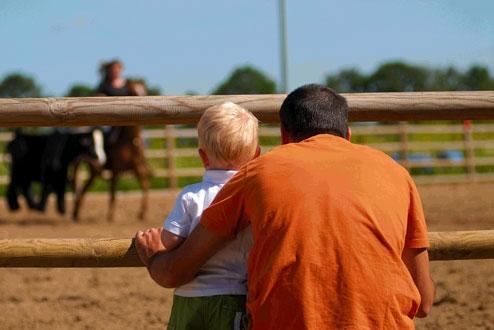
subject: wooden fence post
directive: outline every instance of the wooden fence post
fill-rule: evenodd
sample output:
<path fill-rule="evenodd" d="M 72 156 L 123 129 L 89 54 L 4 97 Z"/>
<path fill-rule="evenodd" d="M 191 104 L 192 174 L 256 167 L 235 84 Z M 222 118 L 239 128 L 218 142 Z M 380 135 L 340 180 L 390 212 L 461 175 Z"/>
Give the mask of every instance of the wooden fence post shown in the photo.
<path fill-rule="evenodd" d="M 173 125 L 166 125 L 165 128 L 166 153 L 167 161 L 167 174 L 169 181 L 169 188 L 176 189 L 178 186 L 178 180 L 176 175 L 175 154 L 174 156 L 175 146 L 175 129 Z"/>
<path fill-rule="evenodd" d="M 463 123 L 463 136 L 465 152 L 465 160 L 467 172 L 470 179 L 470 181 L 475 181 L 476 177 L 475 150 L 473 144 L 473 123 L 469 120 L 464 120 Z"/>
<path fill-rule="evenodd" d="M 402 121 L 398 123 L 399 127 L 399 132 L 401 145 L 400 150 L 400 157 L 402 165 L 410 172 L 409 151 L 409 145 L 407 122 Z"/>

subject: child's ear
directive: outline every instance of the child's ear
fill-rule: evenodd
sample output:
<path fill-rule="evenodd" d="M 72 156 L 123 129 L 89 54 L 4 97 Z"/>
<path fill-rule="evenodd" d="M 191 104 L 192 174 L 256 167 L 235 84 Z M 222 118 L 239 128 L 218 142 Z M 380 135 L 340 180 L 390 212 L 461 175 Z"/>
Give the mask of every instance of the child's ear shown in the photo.
<path fill-rule="evenodd" d="M 198 151 L 200 157 L 204 167 L 207 168 L 208 168 L 210 164 L 209 159 L 206 153 L 203 149 L 199 148 Z"/>
<path fill-rule="evenodd" d="M 255 158 L 259 157 L 261 153 L 261 149 L 259 145 L 258 144 L 255 155 L 254 154 L 254 158 Z"/>

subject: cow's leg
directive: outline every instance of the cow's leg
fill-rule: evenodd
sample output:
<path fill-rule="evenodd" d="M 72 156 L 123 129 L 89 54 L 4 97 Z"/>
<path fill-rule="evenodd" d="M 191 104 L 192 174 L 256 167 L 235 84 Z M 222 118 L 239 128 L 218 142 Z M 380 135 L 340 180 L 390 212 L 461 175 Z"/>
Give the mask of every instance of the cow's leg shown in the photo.
<path fill-rule="evenodd" d="M 111 172 L 110 184 L 109 191 L 110 195 L 108 212 L 107 217 L 107 221 L 109 222 L 113 222 L 114 218 L 115 198 L 116 191 L 116 187 L 118 176 L 115 172 Z"/>
<path fill-rule="evenodd" d="M 34 199 L 30 183 L 23 183 L 21 189 L 22 195 L 23 195 L 30 209 L 34 209 L 39 210 L 39 205 Z"/>
<path fill-rule="evenodd" d="M 6 195 L 7 199 L 7 203 L 10 210 L 13 211 L 17 210 L 20 208 L 18 200 L 17 188 L 13 181 L 8 186 Z"/>
<path fill-rule="evenodd" d="M 141 207 L 138 216 L 139 220 L 143 221 L 147 220 L 148 198 L 148 193 L 150 185 L 147 167 L 146 167 L 145 163 L 141 163 L 134 167 L 134 171 L 137 178 L 139 182 L 142 192 Z"/>
<path fill-rule="evenodd" d="M 52 189 L 51 185 L 45 182 L 42 182 L 42 189 L 40 198 L 39 202 L 36 206 L 36 209 L 43 212 L 45 211 L 48 197 Z"/>

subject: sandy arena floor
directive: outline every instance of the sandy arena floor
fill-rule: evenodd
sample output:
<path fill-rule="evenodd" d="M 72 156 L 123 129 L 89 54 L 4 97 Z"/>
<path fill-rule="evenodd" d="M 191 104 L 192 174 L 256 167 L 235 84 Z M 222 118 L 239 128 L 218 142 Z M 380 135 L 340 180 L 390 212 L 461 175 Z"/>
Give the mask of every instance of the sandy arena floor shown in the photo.
<path fill-rule="evenodd" d="M 172 292 L 159 287 L 152 282 L 144 269 L 0 269 L 0 329 L 163 329 L 166 325 L 171 305 Z M 156 191 L 151 194 L 150 220 L 146 223 L 140 223 L 135 219 L 140 196 L 136 193 L 122 194 L 118 196 L 116 220 L 112 225 L 105 222 L 107 196 L 103 194 L 94 194 L 88 197 L 82 213 L 82 220 L 78 225 L 56 215 L 52 203 L 46 215 L 23 211 L 15 214 L 7 212 L 4 201 L 0 202 L 0 238 L 30 238 L 131 237 L 136 230 L 150 226 L 159 226 L 172 205 L 175 196 L 174 192 Z M 494 329 L 494 260 L 477 261 L 433 262 L 432 267 L 433 277 L 438 287 L 433 313 L 427 318 L 416 322 L 418 329 Z M 494 184 L 464 184 L 454 185 L 420 186 L 430 231 L 494 229 Z"/>

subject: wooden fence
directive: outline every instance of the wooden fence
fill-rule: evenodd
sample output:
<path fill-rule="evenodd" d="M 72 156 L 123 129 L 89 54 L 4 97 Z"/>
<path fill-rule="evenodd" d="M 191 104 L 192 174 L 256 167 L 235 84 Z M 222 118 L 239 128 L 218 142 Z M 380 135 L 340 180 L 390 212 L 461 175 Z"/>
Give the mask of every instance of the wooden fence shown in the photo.
<path fill-rule="evenodd" d="M 6 239 L 0 240 L 0 267 L 139 267 L 143 265 L 138 258 L 132 239 L 113 239 Z M 429 232 L 430 245 L 429 252 L 431 260 L 494 259 L 494 230 L 487 231 L 439 232 Z"/>
<path fill-rule="evenodd" d="M 32 126 L 55 126 L 195 123 L 204 109 L 211 105 L 226 101 L 232 101 L 240 104 L 252 111 L 264 122 L 276 122 L 279 107 L 284 95 L 257 95 L 249 96 L 167 97 L 77 98 L 19 99 L 0 99 L 0 126 L 7 127 Z M 350 109 L 349 118 L 354 121 L 405 120 L 449 120 L 494 119 L 494 92 L 437 92 L 433 93 L 396 93 L 346 94 Z M 131 239 L 98 239 L 63 240 L 0 240 L 0 266 L 7 267 L 110 267 L 139 266 Z M 466 126 L 436 127 L 425 125 L 402 125 L 355 127 L 356 134 L 383 135 L 397 134 L 402 138 L 392 142 L 371 142 L 373 146 L 389 152 L 397 150 L 401 156 L 399 160 L 408 168 L 426 168 L 430 165 L 451 166 L 449 158 L 446 162 L 434 158 L 429 164 L 418 164 L 411 157 L 414 150 L 435 150 L 443 148 L 462 151 L 464 156 L 461 166 L 465 167 L 468 175 L 477 176 L 477 164 L 491 166 L 491 156 L 479 160 L 476 150 L 483 150 L 493 142 L 485 138 L 480 144 L 474 139 L 475 131 Z M 432 260 L 494 258 L 494 230 L 474 232 L 452 232 L 430 233 L 431 246 L 430 251 Z M 165 157 L 172 160 L 176 157 L 191 157 L 195 149 L 175 147 L 178 139 L 195 136 L 195 130 L 181 128 L 182 136 L 174 136 L 175 127 L 168 126 L 164 131 L 146 131 L 145 136 L 150 139 L 155 134 L 164 134 L 167 144 L 166 150 L 147 150 L 148 157 Z M 423 133 L 433 134 L 432 130 L 441 134 L 463 134 L 461 142 L 430 142 L 426 145 L 413 139 L 411 135 Z M 180 173 L 184 175 L 198 175 L 196 167 L 191 173 L 185 173 L 187 169 L 179 168 L 171 161 L 163 174 L 178 178 Z M 278 136 L 277 128 L 262 128 L 261 135 Z M 491 132 L 489 126 L 483 124 L 476 126 L 487 135 Z"/>
<path fill-rule="evenodd" d="M 178 96 L 114 97 L 48 98 L 0 99 L 0 126 L 5 127 L 40 126 L 71 126 L 116 125 L 175 124 L 196 123 L 205 109 L 210 106 L 229 101 L 234 102 L 253 112 L 262 122 L 271 123 L 278 122 L 278 111 L 285 95 L 276 95 Z M 475 91 L 473 92 L 422 92 L 400 93 L 365 93 L 343 94 L 347 100 L 349 108 L 349 120 L 354 121 L 376 121 L 389 120 L 396 121 L 419 120 L 458 120 L 469 119 L 474 120 L 493 119 L 494 109 L 494 91 Z"/>
<path fill-rule="evenodd" d="M 428 183 L 490 181 L 494 181 L 494 123 L 460 122 L 456 123 L 426 124 L 400 122 L 391 124 L 373 123 L 364 125 L 357 123 L 352 125 L 352 140 L 381 150 L 392 156 L 412 173 L 417 183 L 424 184 Z M 147 145 L 146 154 L 156 177 L 168 179 L 166 187 L 175 188 L 179 186 L 180 178 L 201 176 L 203 171 L 197 156 L 197 150 L 194 146 L 197 140 L 197 129 L 176 125 L 167 125 L 159 128 L 145 129 L 142 133 Z M 279 128 L 272 125 L 262 125 L 260 131 L 263 152 L 267 151 L 279 143 Z M 5 173 L 8 166 L 8 158 L 0 149 L 0 166 L 3 166 Z M 0 145 L 12 139 L 12 133 L 3 131 L 0 135 Z M 8 175 L 0 175 L 0 185 L 5 185 L 8 181 Z"/>
<path fill-rule="evenodd" d="M 0 127 L 111 125 L 160 124 L 177 124 L 196 123 L 203 111 L 209 106 L 227 101 L 233 101 L 252 111 L 263 123 L 273 123 L 278 121 L 278 109 L 286 95 L 230 95 L 226 96 L 177 96 L 54 98 L 0 99 Z M 370 93 L 345 94 L 349 107 L 349 120 L 354 121 L 458 120 L 471 120 L 494 119 L 494 91 L 476 91 L 470 92 Z M 456 181 L 460 179 L 477 180 L 491 179 L 492 175 L 489 171 L 479 171 L 481 166 L 489 168 L 493 157 L 478 158 L 476 150 L 492 148 L 492 141 L 475 141 L 471 132 L 462 131 L 465 138 L 464 142 L 432 142 L 428 144 L 411 140 L 410 135 L 431 127 L 425 127 L 402 125 L 398 127 L 359 128 L 361 134 L 400 134 L 400 143 L 390 142 L 375 143 L 373 146 L 388 152 L 399 152 L 402 164 L 413 171 L 420 167 L 428 171 L 432 167 L 459 167 L 466 166 L 470 175 L 416 178 L 418 182 Z M 173 148 L 178 138 L 194 135 L 195 131 L 179 130 L 183 136 L 176 136 L 177 128 L 167 127 L 164 135 L 160 132 L 147 132 L 149 137 L 156 136 L 165 137 L 167 146 L 165 150 L 148 150 L 148 158 L 166 158 L 168 162 L 167 168 L 157 167 L 156 175 L 169 178 L 170 187 L 178 186 L 178 178 L 184 176 L 196 176 L 202 173 L 201 169 L 175 166 L 177 157 L 191 157 L 196 151 Z M 427 161 L 413 159 L 415 149 L 430 151 L 442 149 L 464 152 L 463 162 L 452 162 L 449 158 L 437 159 L 431 156 Z M 459 128 L 443 127 L 435 127 L 433 134 L 442 130 L 457 132 Z M 277 130 L 264 129 L 261 134 L 278 135 Z M 0 176 L 0 184 L 5 184 L 6 176 Z M 4 133 L 0 138 L 7 139 L 8 135 Z M 491 129 L 484 126 L 477 129 Z"/>
<path fill-rule="evenodd" d="M 416 181 L 420 183 L 432 183 L 494 180 L 494 124 L 474 124 L 468 123 L 423 125 L 401 122 L 393 124 L 352 125 L 353 140 L 381 150 L 391 155 L 414 175 Z M 155 172 L 157 176 L 168 177 L 172 188 L 176 187 L 177 178 L 182 177 L 199 176 L 204 171 L 199 167 L 183 167 L 177 166 L 177 159 L 197 156 L 197 148 L 186 148 L 177 146 L 177 141 L 184 139 L 197 139 L 197 134 L 195 129 L 168 126 L 164 132 L 159 130 L 146 130 L 143 135 L 149 139 L 160 138 L 166 140 L 166 150 L 148 149 L 146 154 L 150 158 L 158 158 L 167 159 L 161 163 L 169 166 L 162 168 L 158 168 Z M 260 135 L 263 153 L 267 151 L 277 144 L 280 133 L 277 127 L 265 127 L 260 128 Z"/>

